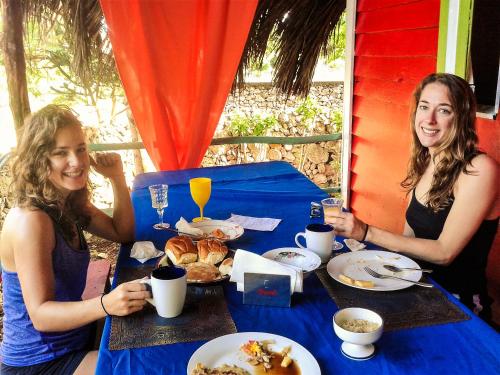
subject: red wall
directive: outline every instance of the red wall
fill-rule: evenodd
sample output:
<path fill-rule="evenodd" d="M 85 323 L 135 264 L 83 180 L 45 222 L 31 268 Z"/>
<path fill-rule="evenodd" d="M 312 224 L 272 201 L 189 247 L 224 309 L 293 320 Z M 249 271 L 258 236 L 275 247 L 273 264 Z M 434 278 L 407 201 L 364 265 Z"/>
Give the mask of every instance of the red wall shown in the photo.
<path fill-rule="evenodd" d="M 351 179 L 351 210 L 362 219 L 380 227 L 394 231 L 402 231 L 404 223 L 404 210 L 406 206 L 406 196 L 399 184 L 405 176 L 410 146 L 409 117 L 409 105 L 412 92 L 417 83 L 426 75 L 436 70 L 436 64 L 439 18 L 439 0 L 410 1 L 406 0 L 359 0 L 357 6 L 355 48 Z"/>

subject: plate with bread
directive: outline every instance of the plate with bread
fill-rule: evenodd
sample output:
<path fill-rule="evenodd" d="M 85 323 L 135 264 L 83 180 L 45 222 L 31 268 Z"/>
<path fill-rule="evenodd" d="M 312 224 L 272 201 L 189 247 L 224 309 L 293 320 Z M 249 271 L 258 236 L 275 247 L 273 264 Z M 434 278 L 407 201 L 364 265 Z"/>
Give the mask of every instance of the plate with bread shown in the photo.
<path fill-rule="evenodd" d="M 234 240 L 242 236 L 244 232 L 244 228 L 238 224 L 223 220 L 204 220 L 199 222 L 193 223 L 189 223 L 190 226 L 194 228 L 199 229 L 203 232 L 204 235 L 210 238 L 215 238 L 223 242 L 228 241 Z"/>
<path fill-rule="evenodd" d="M 232 270 L 233 254 L 222 241 L 215 239 L 205 239 L 194 242 L 189 236 L 180 235 L 170 238 L 165 245 L 165 255 L 158 261 L 157 267 L 171 264 L 185 268 L 187 271 L 187 282 L 191 284 L 211 284 L 229 279 Z"/>
<path fill-rule="evenodd" d="M 407 288 L 415 284 L 410 282 L 394 279 L 382 279 L 374 278 L 365 271 L 363 267 L 369 267 L 377 272 L 385 275 L 401 277 L 413 281 L 419 281 L 422 275 L 419 265 L 413 260 L 403 255 L 387 251 L 373 250 L 366 250 L 364 251 L 351 252 L 338 255 L 331 259 L 327 265 L 327 271 L 332 278 L 345 285 L 356 288 L 375 291 L 392 291 Z M 389 271 L 382 266 L 391 265 L 401 268 L 413 268 L 418 269 L 415 271 L 405 271 L 396 273 Z"/>

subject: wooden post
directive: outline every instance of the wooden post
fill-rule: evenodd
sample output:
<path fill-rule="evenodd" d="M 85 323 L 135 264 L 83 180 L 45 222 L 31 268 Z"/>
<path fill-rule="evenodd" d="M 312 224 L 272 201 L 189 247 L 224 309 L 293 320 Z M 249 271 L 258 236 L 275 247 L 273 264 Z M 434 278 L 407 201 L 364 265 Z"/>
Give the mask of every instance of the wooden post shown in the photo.
<path fill-rule="evenodd" d="M 22 2 L 18 0 L 1 0 L 3 11 L 3 34 L 2 47 L 4 55 L 4 62 L 6 73 L 9 95 L 9 102 L 14 121 L 17 135 L 20 129 L 26 116 L 30 114 L 30 109 L 26 77 L 26 69 L 23 40 L 23 25 Z"/>

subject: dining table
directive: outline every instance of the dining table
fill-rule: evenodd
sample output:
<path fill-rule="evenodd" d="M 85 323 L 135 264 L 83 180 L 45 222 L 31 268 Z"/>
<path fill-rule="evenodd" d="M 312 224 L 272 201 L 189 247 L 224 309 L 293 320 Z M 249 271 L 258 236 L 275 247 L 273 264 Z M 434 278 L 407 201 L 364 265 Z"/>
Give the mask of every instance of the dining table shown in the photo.
<path fill-rule="evenodd" d="M 343 355 L 340 349 L 342 342 L 334 332 L 332 318 L 339 308 L 317 273 L 313 272 L 304 281 L 302 293 L 292 293 L 290 307 L 261 306 L 243 303 L 243 293 L 238 291 L 235 283 L 227 281 L 220 284 L 229 315 L 237 332 L 261 332 L 283 336 L 301 345 L 314 356 L 323 374 L 498 374 L 500 370 L 500 342 L 498 333 L 469 310 L 454 297 L 431 280 L 446 302 L 463 314 L 463 319 L 451 322 L 422 324 L 418 326 L 387 330 L 376 343 L 376 354 L 368 360 L 354 360 Z M 155 184 L 168 184 L 168 205 L 165 209 L 164 218 L 172 227 L 182 217 L 188 221 L 200 213 L 190 194 L 189 180 L 195 177 L 207 177 L 211 179 L 211 195 L 203 213 L 212 219 L 225 220 L 233 214 L 262 218 L 273 218 L 282 220 L 273 231 L 261 231 L 246 229 L 241 237 L 226 243 L 231 250 L 242 249 L 258 254 L 277 248 L 296 247 L 295 234 L 303 231 L 308 224 L 322 222 L 322 217 L 311 217 L 311 202 L 319 202 L 328 195 L 303 174 L 287 162 L 275 161 L 216 167 L 209 167 L 175 171 L 162 171 L 142 174 L 135 177 L 131 193 L 134 212 L 136 241 L 152 241 L 157 249 L 164 250 L 166 241 L 176 234 L 165 230 L 156 230 L 152 227 L 158 220 L 157 212 L 152 206 L 148 186 Z M 210 340 L 188 340 L 164 344 L 143 346 L 133 344 L 116 350 L 111 343 L 113 317 L 108 316 L 105 322 L 98 355 L 97 374 L 186 374 L 188 362 L 195 351 Z M 132 244 L 122 244 L 117 261 L 112 288 L 117 286 L 125 270 L 155 265 L 158 259 L 152 259 L 143 264 L 130 256 Z M 374 301 L 384 295 L 391 299 L 391 292 L 374 292 L 367 292 L 367 299 Z M 122 338 L 134 332 L 119 331 L 115 337 Z M 331 279 L 332 291 L 343 286 Z M 366 251 L 381 248 L 368 243 Z M 418 293 L 420 287 L 412 286 L 408 291 Z M 337 237 L 339 242 L 345 239 Z"/>

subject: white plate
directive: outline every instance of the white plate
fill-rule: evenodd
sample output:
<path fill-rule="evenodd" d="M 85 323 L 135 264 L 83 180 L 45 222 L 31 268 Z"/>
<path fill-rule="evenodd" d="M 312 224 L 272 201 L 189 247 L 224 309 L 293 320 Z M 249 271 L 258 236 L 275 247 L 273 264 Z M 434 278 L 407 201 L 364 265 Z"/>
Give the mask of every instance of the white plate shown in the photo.
<path fill-rule="evenodd" d="M 189 375 L 195 367 L 197 363 L 202 363 L 204 366 L 212 368 L 220 366 L 224 364 L 235 365 L 245 369 L 251 373 L 254 372 L 253 368 L 245 359 L 247 356 L 240 350 L 240 346 L 246 343 L 250 340 L 274 340 L 275 343 L 269 346 L 272 351 L 279 352 L 287 346 L 291 346 L 290 356 L 300 367 L 301 374 L 314 375 L 320 375 L 321 373 L 319 366 L 316 360 L 309 351 L 299 344 L 283 336 L 261 332 L 243 332 L 222 336 L 214 339 L 206 343 L 195 351 L 188 362 L 187 373 Z"/>
<path fill-rule="evenodd" d="M 327 271 L 331 277 L 342 284 L 361 289 L 377 291 L 390 291 L 402 289 L 412 286 L 413 284 L 409 282 L 393 279 L 381 279 L 375 278 L 368 274 L 363 268 L 367 266 L 377 272 L 387 275 L 392 275 L 408 279 L 414 281 L 419 281 L 422 275 L 422 271 L 406 271 L 395 273 L 383 268 L 384 264 L 400 267 L 421 268 L 416 262 L 405 256 L 395 253 L 385 251 L 369 250 L 352 252 L 339 255 L 331 259 L 327 265 Z M 349 284 L 344 282 L 339 279 L 339 274 L 342 274 L 356 280 L 374 281 L 375 286 L 371 288 L 367 288 Z"/>
<path fill-rule="evenodd" d="M 215 229 L 219 229 L 223 231 L 223 232 L 230 237 L 220 241 L 227 241 L 236 239 L 242 236 L 244 232 L 243 227 L 238 224 L 222 220 L 206 220 L 195 223 L 189 223 L 191 227 L 197 228 L 202 230 L 204 234 L 210 235 Z"/>
<path fill-rule="evenodd" d="M 299 248 L 289 247 L 285 247 L 283 248 L 279 248 L 268 251 L 261 255 L 264 257 L 287 265 L 291 265 L 300 268 L 304 272 L 310 272 L 318 268 L 321 264 L 321 260 L 319 256 L 311 251 Z"/>

